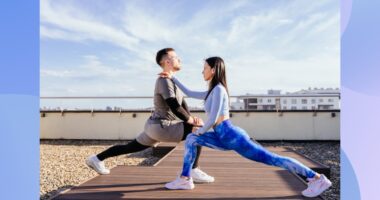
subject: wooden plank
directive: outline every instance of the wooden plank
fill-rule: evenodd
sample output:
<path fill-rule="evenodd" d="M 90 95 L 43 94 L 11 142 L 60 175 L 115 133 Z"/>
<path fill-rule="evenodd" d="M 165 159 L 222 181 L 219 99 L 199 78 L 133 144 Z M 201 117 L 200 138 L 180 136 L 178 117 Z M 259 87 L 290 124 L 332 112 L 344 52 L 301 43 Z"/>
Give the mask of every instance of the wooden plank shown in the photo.
<path fill-rule="evenodd" d="M 111 174 L 107 175 L 98 176 L 56 197 L 55 199 L 64 200 L 75 199 L 92 200 L 105 199 L 109 200 L 116 199 L 201 199 L 278 199 L 321 199 L 320 197 L 316 198 L 304 198 L 300 192 L 306 188 L 306 184 L 297 176 L 285 170 L 275 167 L 267 166 L 261 163 L 253 162 L 242 157 L 231 151 L 219 151 L 204 148 L 201 159 L 202 169 L 211 175 L 215 176 L 216 180 L 214 183 L 206 184 L 196 184 L 195 190 L 168 190 L 164 188 L 165 183 L 174 180 L 181 170 L 182 166 L 183 143 L 176 147 L 158 163 L 154 166 L 150 167 L 132 166 L 117 166 L 111 170 Z"/>
<path fill-rule="evenodd" d="M 274 169 L 253 169 L 237 170 L 232 173 L 226 173 L 226 170 L 221 168 L 204 168 L 217 177 L 216 181 L 211 184 L 196 184 L 196 188 L 191 191 L 166 190 L 163 185 L 176 177 L 176 167 L 163 167 L 159 166 L 153 167 L 139 167 L 119 166 L 111 170 L 111 175 L 105 175 L 96 177 L 83 184 L 56 198 L 61 200 L 76 199 L 172 199 L 272 199 L 305 199 L 299 194 L 306 186 L 292 174 L 288 173 L 287 171 Z"/>
<path fill-rule="evenodd" d="M 239 162 L 242 167 L 260 167 L 265 165 L 263 164 L 251 161 L 242 157 L 234 151 L 226 151 L 222 154 L 220 154 L 220 151 L 204 147 L 202 149 L 202 153 L 199 162 L 201 166 L 207 166 L 222 167 L 221 162 L 223 162 L 225 166 L 233 167 L 235 162 Z M 326 175 L 329 179 L 331 171 L 330 167 L 322 164 L 307 157 L 288 148 L 278 147 L 265 147 L 270 151 L 279 155 L 284 156 L 290 157 L 295 159 L 317 172 Z M 177 151 L 173 151 L 168 158 L 159 163 L 162 166 L 168 166 L 175 165 L 176 160 L 182 162 L 183 156 L 184 147 L 183 142 L 175 147 Z M 230 160 L 230 162 L 226 162 L 226 160 Z"/>

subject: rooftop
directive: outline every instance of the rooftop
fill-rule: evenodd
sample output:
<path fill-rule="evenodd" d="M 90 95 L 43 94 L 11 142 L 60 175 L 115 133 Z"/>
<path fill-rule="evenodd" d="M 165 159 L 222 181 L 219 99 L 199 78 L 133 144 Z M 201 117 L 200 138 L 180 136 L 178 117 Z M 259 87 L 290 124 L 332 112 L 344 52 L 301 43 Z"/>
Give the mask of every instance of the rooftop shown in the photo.
<path fill-rule="evenodd" d="M 211 198 L 226 199 L 306 199 L 299 194 L 306 186 L 302 178 L 281 169 L 249 161 L 237 155 L 233 152 L 220 151 L 204 148 L 200 161 L 202 169 L 213 175 L 217 178 L 217 182 L 210 184 L 197 184 L 193 191 L 170 191 L 163 188 L 165 183 L 174 179 L 178 170 L 180 170 L 183 151 L 183 146 L 180 145 L 169 151 L 169 153 L 151 167 L 125 166 L 118 166 L 112 169 L 110 175 L 102 176 L 98 176 L 70 189 L 57 196 L 53 199 L 159 199 L 207 199 Z M 268 147 L 271 151 L 280 154 L 294 157 L 315 170 L 321 170 L 324 165 L 297 154 L 289 149 L 276 147 Z M 313 199 L 323 199 L 321 197 Z"/>

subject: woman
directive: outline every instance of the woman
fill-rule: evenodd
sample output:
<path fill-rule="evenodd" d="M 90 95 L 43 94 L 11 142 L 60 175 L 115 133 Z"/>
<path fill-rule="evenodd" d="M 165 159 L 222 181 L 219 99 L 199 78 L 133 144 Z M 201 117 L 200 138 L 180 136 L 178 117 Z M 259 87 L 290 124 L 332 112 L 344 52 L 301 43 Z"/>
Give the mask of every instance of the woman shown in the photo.
<path fill-rule="evenodd" d="M 307 177 L 309 181 L 307 189 L 302 192 L 303 195 L 309 197 L 316 197 L 332 185 L 330 181 L 322 174 L 319 174 L 292 158 L 281 156 L 273 153 L 252 141 L 246 132 L 242 129 L 233 125 L 229 118 L 229 96 L 226 78 L 225 65 L 223 59 L 219 57 L 211 57 L 205 60 L 203 72 L 204 80 L 209 82 L 209 86 L 208 91 L 202 92 L 197 92 L 189 90 L 182 84 L 170 73 L 161 73 L 161 76 L 171 78 L 182 91 L 189 97 L 205 100 L 205 109 L 208 119 L 203 126 L 191 134 L 187 136 L 185 146 L 184 163 L 181 175 L 175 180 L 164 186 L 169 189 L 193 189 L 194 185 L 190 173 L 197 151 L 196 146 L 206 146 L 210 148 L 222 150 L 233 150 L 248 159 L 266 164 L 283 168 L 287 170 Z M 207 132 L 211 127 L 215 130 Z"/>

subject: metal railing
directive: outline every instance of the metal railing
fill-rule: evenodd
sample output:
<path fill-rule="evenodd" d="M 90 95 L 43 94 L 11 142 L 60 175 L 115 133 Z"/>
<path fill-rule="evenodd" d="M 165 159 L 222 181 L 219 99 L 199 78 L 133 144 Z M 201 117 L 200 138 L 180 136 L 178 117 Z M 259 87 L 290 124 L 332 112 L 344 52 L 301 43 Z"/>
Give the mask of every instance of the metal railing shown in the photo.
<path fill-rule="evenodd" d="M 112 111 L 135 110 L 146 110 L 151 111 L 153 108 L 153 96 L 43 96 L 40 97 L 41 101 L 40 105 L 41 111 L 71 111 L 80 110 L 103 111 Z M 281 105 L 277 105 L 275 100 L 275 103 L 269 105 L 275 106 L 275 109 L 264 110 L 260 109 L 253 109 L 249 107 L 245 104 L 243 99 L 252 98 L 264 97 L 269 98 L 277 98 L 281 96 L 275 95 L 271 96 L 251 95 L 231 95 L 230 98 L 230 102 L 235 103 L 239 98 L 240 104 L 244 106 L 237 108 L 230 105 L 230 109 L 234 110 L 247 111 L 274 111 L 278 112 L 287 111 L 302 111 L 303 110 L 298 109 L 299 110 L 290 109 L 282 110 Z M 188 103 L 190 110 L 203 110 L 203 100 L 198 100 L 185 97 Z M 302 109 L 305 111 L 322 111 L 317 109 Z M 339 111 L 339 109 L 326 109 L 328 110 Z M 261 105 L 258 102 L 257 105 Z"/>

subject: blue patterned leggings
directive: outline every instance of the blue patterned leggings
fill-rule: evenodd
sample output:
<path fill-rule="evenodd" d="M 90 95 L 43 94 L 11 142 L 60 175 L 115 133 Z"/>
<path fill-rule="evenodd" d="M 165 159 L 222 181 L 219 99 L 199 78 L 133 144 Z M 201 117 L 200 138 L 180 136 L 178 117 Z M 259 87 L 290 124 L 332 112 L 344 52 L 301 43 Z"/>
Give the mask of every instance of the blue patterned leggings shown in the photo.
<path fill-rule="evenodd" d="M 186 137 L 183 170 L 181 175 L 189 177 L 197 152 L 197 146 L 205 146 L 213 149 L 224 150 L 233 150 L 242 156 L 251 160 L 283 168 L 291 172 L 299 174 L 312 179 L 316 174 L 314 171 L 292 158 L 281 156 L 273 153 L 265 149 L 265 148 L 251 140 L 246 132 L 242 129 L 233 125 L 230 120 L 225 120 L 213 129 L 214 131 L 207 132 L 201 135 L 190 134 Z"/>

